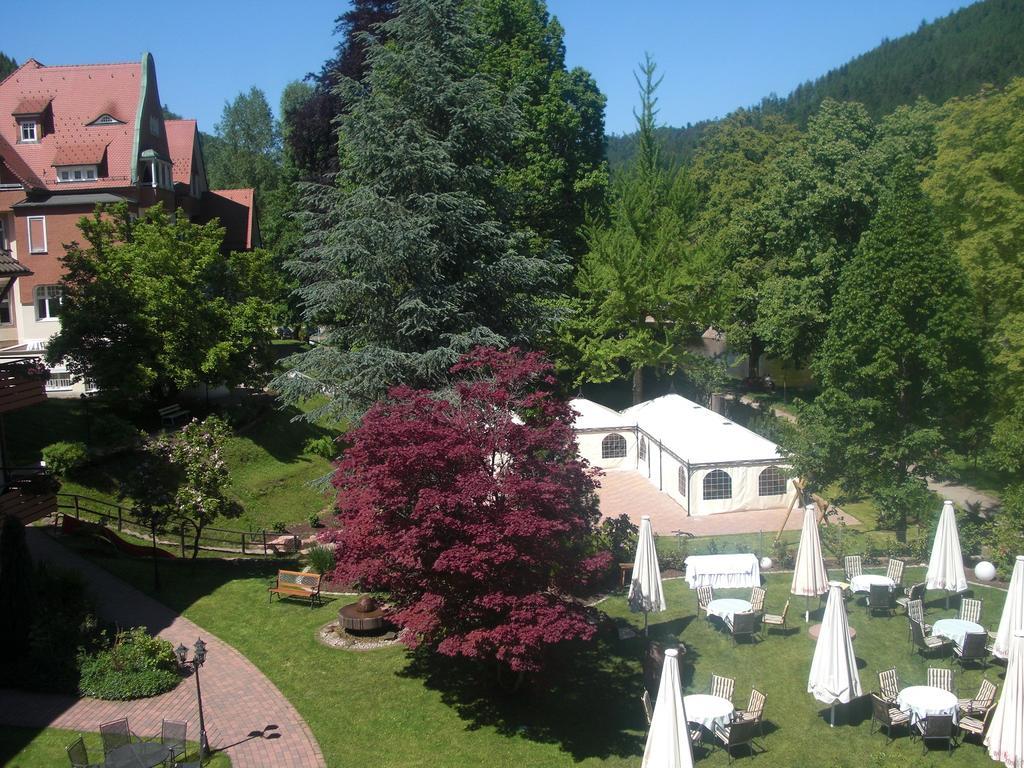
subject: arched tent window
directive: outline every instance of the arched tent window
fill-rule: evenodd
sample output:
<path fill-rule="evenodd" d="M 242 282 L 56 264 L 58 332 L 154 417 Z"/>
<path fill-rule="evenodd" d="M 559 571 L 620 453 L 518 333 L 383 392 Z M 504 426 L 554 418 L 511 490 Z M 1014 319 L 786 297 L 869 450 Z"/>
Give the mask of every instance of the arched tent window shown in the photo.
<path fill-rule="evenodd" d="M 686 468 L 681 465 L 678 468 L 678 491 L 680 495 L 684 497 L 686 496 L 687 476 Z"/>
<path fill-rule="evenodd" d="M 785 495 L 787 487 L 787 478 L 783 472 L 776 466 L 769 466 L 760 473 L 758 482 L 759 492 L 759 496 L 770 496 Z"/>
<path fill-rule="evenodd" d="M 627 454 L 627 444 L 625 439 L 621 434 L 613 433 L 606 436 L 602 441 L 602 459 L 619 458 L 624 458 Z"/>
<path fill-rule="evenodd" d="M 703 482 L 703 496 L 704 500 L 730 499 L 732 496 L 732 481 L 730 475 L 724 471 L 720 470 L 713 470 L 704 477 Z"/>
<path fill-rule="evenodd" d="M 641 437 L 639 445 L 639 459 L 645 461 L 647 458 L 647 442 L 645 438 Z"/>

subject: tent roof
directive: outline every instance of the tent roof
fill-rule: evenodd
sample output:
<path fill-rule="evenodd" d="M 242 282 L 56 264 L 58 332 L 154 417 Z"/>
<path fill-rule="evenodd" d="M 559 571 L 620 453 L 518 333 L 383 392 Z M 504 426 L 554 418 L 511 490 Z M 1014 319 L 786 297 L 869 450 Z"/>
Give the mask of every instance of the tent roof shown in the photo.
<path fill-rule="evenodd" d="M 669 394 L 634 406 L 621 413 L 650 435 L 656 437 L 663 445 L 690 464 L 777 461 L 783 459 L 776 444 L 712 411 L 694 402 L 675 394 Z"/>
<path fill-rule="evenodd" d="M 573 425 L 577 429 L 603 429 L 630 428 L 635 426 L 635 422 L 623 417 L 620 413 L 590 400 L 583 398 L 577 398 L 570 401 L 570 405 L 578 414 Z"/>

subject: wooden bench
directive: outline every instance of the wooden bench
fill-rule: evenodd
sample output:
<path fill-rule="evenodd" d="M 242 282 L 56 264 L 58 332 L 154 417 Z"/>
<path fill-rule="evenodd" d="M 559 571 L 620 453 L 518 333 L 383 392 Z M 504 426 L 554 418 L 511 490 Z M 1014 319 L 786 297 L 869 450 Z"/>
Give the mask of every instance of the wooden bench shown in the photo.
<path fill-rule="evenodd" d="M 284 570 L 278 570 L 275 586 L 269 588 L 268 600 L 272 602 L 273 594 L 278 594 L 279 600 L 288 597 L 294 597 L 304 599 L 309 599 L 311 609 L 315 603 L 322 604 L 320 590 L 322 575 L 310 572 L 300 572 Z"/>
<path fill-rule="evenodd" d="M 163 407 L 158 409 L 162 424 L 167 424 L 174 425 L 177 419 L 187 417 L 190 412 L 182 408 L 177 404 Z"/>

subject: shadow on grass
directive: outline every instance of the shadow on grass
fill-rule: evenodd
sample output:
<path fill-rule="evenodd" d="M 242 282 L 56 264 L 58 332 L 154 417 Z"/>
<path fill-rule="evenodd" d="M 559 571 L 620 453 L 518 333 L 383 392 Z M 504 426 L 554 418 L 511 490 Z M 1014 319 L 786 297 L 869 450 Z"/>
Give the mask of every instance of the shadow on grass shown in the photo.
<path fill-rule="evenodd" d="M 272 407 L 254 423 L 243 430 L 237 437 L 247 438 L 279 462 L 290 463 L 309 460 L 305 455 L 305 445 L 310 440 L 324 437 L 335 438 L 340 434 L 340 429 L 333 430 L 301 419 L 301 411 L 293 406 L 287 406 L 283 408 Z"/>
<path fill-rule="evenodd" d="M 645 642 L 643 637 L 621 642 L 602 640 L 560 649 L 544 675 L 534 678 L 514 693 L 503 690 L 499 684 L 495 668 L 425 652 L 410 652 L 408 665 L 398 675 L 419 680 L 428 688 L 439 692 L 444 703 L 453 708 L 472 730 L 489 726 L 504 736 L 525 738 L 536 742 L 557 744 L 577 761 L 589 758 L 632 758 L 642 756 L 646 726 L 640 701 L 642 686 L 640 661 Z"/>

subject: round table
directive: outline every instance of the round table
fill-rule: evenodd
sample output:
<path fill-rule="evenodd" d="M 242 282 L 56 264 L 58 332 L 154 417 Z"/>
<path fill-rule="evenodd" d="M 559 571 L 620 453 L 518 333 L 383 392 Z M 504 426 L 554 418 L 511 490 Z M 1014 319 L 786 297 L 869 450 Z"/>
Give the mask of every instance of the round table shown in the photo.
<path fill-rule="evenodd" d="M 935 715 L 953 715 L 955 723 L 958 711 L 958 701 L 955 695 L 941 688 L 930 686 L 910 686 L 900 691 L 897 698 L 897 705 L 900 710 L 910 715 L 911 723 L 915 723 L 924 718 Z"/>
<path fill-rule="evenodd" d="M 707 611 L 708 616 L 717 616 L 730 624 L 733 619 L 733 615 L 737 613 L 749 612 L 752 607 L 751 603 L 747 600 L 732 598 L 720 598 L 711 601 L 707 607 Z"/>
<path fill-rule="evenodd" d="M 153 768 L 164 764 L 169 756 L 169 746 L 154 742 L 137 742 L 119 747 L 106 754 L 104 762 L 105 768 Z"/>
<path fill-rule="evenodd" d="M 808 627 L 808 634 L 812 639 L 817 640 L 820 634 L 822 624 L 816 624 Z M 851 640 L 856 640 L 857 633 L 854 627 L 848 625 L 848 633 Z"/>
<path fill-rule="evenodd" d="M 871 585 L 882 585 L 887 586 L 891 591 L 895 586 L 894 580 L 884 575 L 868 574 L 862 574 L 851 578 L 850 583 L 851 591 L 858 592 L 869 593 Z"/>
<path fill-rule="evenodd" d="M 727 725 L 731 720 L 735 709 L 731 701 L 724 698 L 707 694 L 692 694 L 683 697 L 684 707 L 686 714 L 687 721 L 701 726 L 707 730 L 713 732 L 716 723 L 723 726 Z"/>
<path fill-rule="evenodd" d="M 974 622 L 955 618 L 938 619 L 933 626 L 931 634 L 945 637 L 951 640 L 958 646 L 962 647 L 966 633 L 986 633 L 983 626 Z"/>

